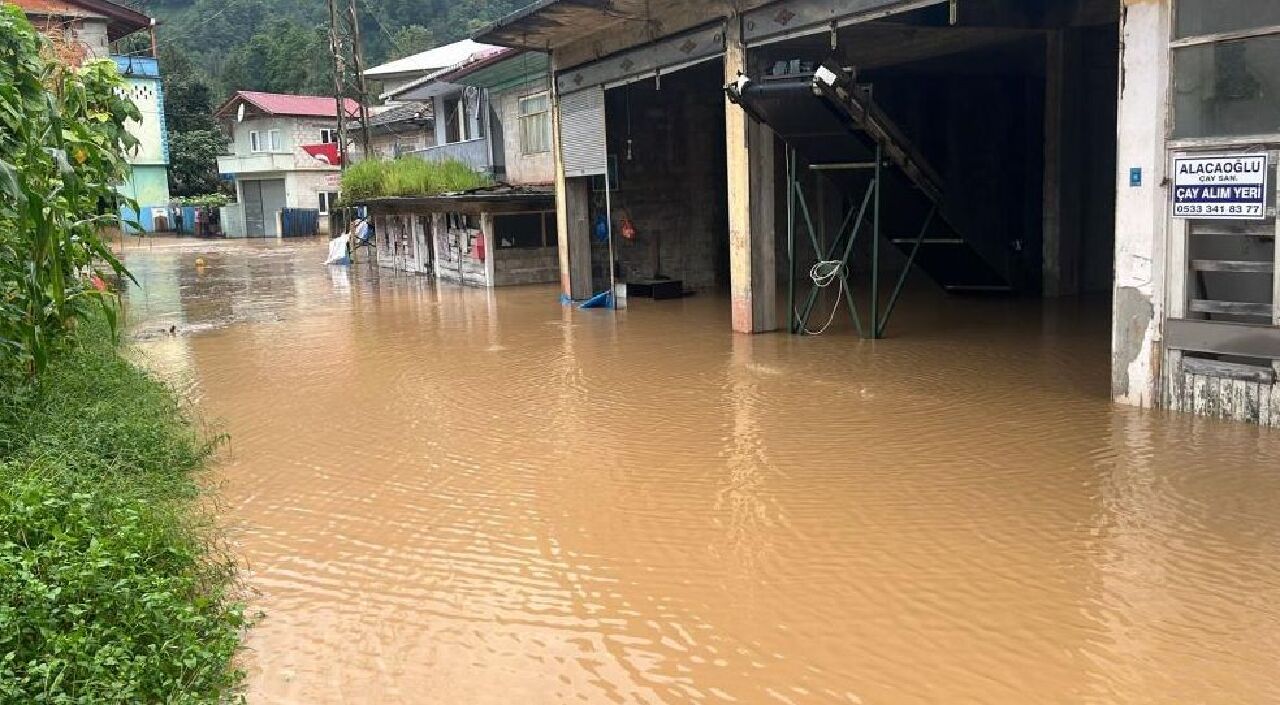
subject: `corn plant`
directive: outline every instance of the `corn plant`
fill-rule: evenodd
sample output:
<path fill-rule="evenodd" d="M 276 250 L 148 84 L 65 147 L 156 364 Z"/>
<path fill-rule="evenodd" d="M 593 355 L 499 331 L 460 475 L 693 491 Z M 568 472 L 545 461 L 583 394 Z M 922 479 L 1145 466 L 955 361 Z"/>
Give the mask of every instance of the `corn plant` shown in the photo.
<path fill-rule="evenodd" d="M 37 33 L 18 8 L 0 2 L 0 373 L 34 376 L 46 368 L 51 355 L 92 307 L 101 306 L 115 330 L 116 303 L 93 268 L 102 262 L 119 276 L 128 274 L 100 234 L 104 226 L 119 225 L 118 205 L 126 202 L 114 189 L 128 177 L 127 153 L 138 143 L 124 128 L 127 121 L 141 118 L 135 105 L 123 96 L 123 82 L 111 61 L 93 61 L 77 68 L 66 64 L 54 43 Z"/>

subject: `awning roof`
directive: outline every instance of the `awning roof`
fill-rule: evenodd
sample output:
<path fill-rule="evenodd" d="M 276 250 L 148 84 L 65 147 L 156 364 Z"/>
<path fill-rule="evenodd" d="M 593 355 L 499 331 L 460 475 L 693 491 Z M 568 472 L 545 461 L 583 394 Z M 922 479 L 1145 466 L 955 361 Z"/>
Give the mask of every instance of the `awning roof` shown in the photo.
<path fill-rule="evenodd" d="M 407 76 L 446 69 L 465 61 L 475 55 L 485 53 L 496 48 L 467 39 L 386 63 L 367 69 L 364 73 L 365 77 L 381 79 L 400 76 Z"/>
<path fill-rule="evenodd" d="M 609 25 L 630 19 L 643 19 L 656 9 L 656 5 L 666 5 L 671 3 L 646 0 L 539 0 L 533 4 L 501 19 L 478 32 L 474 37 L 479 41 L 495 45 L 537 51 L 543 51 L 562 46 L 585 34 L 596 32 Z"/>
<path fill-rule="evenodd" d="M 122 38 L 150 27 L 154 20 L 148 16 L 131 8 L 106 0 L 11 0 L 27 14 L 50 17 L 103 17 L 107 22 L 109 40 L 114 42 Z"/>
<path fill-rule="evenodd" d="M 370 198 L 359 201 L 357 205 L 367 205 L 375 208 L 404 211 L 419 209 L 426 211 L 499 212 L 539 211 L 554 209 L 555 199 L 551 186 L 516 186 L 500 183 L 495 185 L 463 192 L 419 196 Z"/>
<path fill-rule="evenodd" d="M 548 54 L 538 52 L 514 52 L 510 57 L 488 66 L 478 67 L 450 78 L 457 83 L 495 90 L 501 90 L 534 82 L 548 76 L 550 61 Z"/>

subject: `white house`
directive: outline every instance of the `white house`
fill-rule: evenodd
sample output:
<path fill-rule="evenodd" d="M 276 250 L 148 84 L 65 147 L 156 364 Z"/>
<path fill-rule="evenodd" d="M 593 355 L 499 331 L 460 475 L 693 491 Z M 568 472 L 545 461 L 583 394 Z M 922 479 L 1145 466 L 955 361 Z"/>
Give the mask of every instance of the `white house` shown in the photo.
<path fill-rule="evenodd" d="M 235 181 L 237 204 L 224 212 L 223 226 L 229 237 L 278 237 L 282 234 L 281 212 L 285 209 L 313 209 L 318 212 L 320 229 L 326 230 L 329 210 L 337 202 L 340 180 L 336 101 L 331 97 L 274 94 L 239 90 L 215 112 L 229 128 L 232 154 L 218 159 L 219 172 Z M 358 119 L 359 105 L 348 99 L 344 108 L 351 119 Z"/>

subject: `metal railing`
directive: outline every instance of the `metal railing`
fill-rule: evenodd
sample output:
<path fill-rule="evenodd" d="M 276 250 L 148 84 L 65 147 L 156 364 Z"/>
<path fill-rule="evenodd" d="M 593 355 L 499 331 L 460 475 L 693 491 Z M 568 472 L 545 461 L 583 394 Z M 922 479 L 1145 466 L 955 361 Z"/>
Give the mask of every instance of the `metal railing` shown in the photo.
<path fill-rule="evenodd" d="M 488 172 L 494 168 L 490 161 L 488 142 L 485 138 L 429 147 L 424 149 L 406 152 L 406 156 L 411 156 L 430 161 L 456 160 L 466 164 L 476 170 Z"/>

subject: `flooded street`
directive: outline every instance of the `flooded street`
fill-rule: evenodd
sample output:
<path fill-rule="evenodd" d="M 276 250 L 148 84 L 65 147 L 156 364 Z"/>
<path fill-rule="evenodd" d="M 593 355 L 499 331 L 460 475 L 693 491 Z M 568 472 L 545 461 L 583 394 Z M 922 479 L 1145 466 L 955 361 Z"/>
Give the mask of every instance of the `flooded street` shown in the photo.
<path fill-rule="evenodd" d="M 727 299 L 709 295 L 668 302 L 635 301 L 621 313 L 562 309 L 553 286 L 488 291 L 436 284 L 425 278 L 321 266 L 325 244 L 160 243 L 127 248 L 126 261 L 143 285 L 129 293 L 130 325 L 139 353 L 192 397 L 206 422 L 233 439 L 214 476 L 262 618 L 248 638 L 249 703 L 748 703 L 977 704 L 1184 703 L 1238 705 L 1280 702 L 1280 432 L 1111 405 L 1107 304 L 952 300 L 927 291 L 909 293 L 886 341 L 862 342 L 843 331 L 818 338 L 732 335 Z"/>

